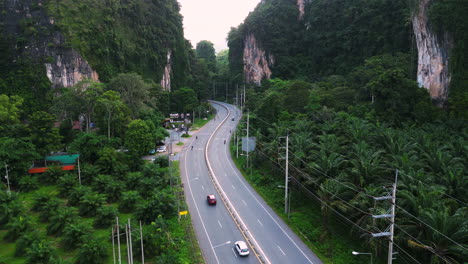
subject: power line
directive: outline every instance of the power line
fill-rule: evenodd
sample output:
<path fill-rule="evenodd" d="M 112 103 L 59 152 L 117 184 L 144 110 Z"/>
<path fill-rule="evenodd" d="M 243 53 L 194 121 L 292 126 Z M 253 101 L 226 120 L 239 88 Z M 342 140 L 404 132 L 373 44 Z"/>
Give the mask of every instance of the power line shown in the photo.
<path fill-rule="evenodd" d="M 347 185 L 341 182 L 321 171 L 316 168 L 310 166 L 303 160 L 294 153 L 292 151 L 291 154 L 301 161 L 307 166 L 315 170 L 321 174 L 333 180 L 354 191 L 359 193 L 363 193 L 364 195 L 372 197 L 372 196 L 366 194 L 358 190 L 354 189 Z M 402 210 L 433 230 L 437 232 L 445 237 L 462 248 L 466 250 L 467 249 L 455 241 L 446 236 L 439 231 L 408 212 L 401 207 L 397 205 Z M 323 201 L 314 194 L 294 177 L 291 177 L 294 181 L 301 185 L 302 188 L 311 194 L 317 199 L 323 203 Z M 325 203 L 327 206 L 331 208 L 334 212 L 338 214 L 350 222 L 362 229 L 362 228 L 341 214 Z M 292 165 L 291 166 L 304 175 L 308 175 L 310 180 L 310 176 Z M 445 194 L 453 199 L 463 203 L 463 202 L 449 195 Z M 354 208 L 366 214 L 369 214 L 351 205 Z M 350 158 L 339 153 L 333 152 L 346 158 Z M 263 136 L 265 136 L 257 130 L 253 129 L 258 133 Z M 265 157 L 269 156 L 259 150 Z M 264 146 L 259 140 L 258 142 L 259 144 Z M 405 175 L 413 179 L 415 179 L 410 176 L 406 174 Z M 278 164 L 277 162 L 273 161 L 269 158 L 272 162 Z M 317 184 L 312 179 L 312 183 Z M 390 169 L 386 167 L 382 167 L 382 168 Z M 413 260 L 417 261 L 413 257 Z M 326 151 L 332 152 L 328 150 Z"/>
<path fill-rule="evenodd" d="M 437 192 L 458 202 L 466 206 L 468 206 L 468 204 L 440 190 L 437 190 Z M 400 171 L 400 173 L 404 174 L 405 176 L 417 181 L 422 184 L 429 188 L 433 187 L 429 185 L 419 180 L 418 180 L 411 176 L 406 173 Z M 323 149 L 328 152 L 336 154 L 347 159 L 352 159 L 351 157 L 343 155 L 343 154 L 327 149 Z M 259 120 L 266 124 L 271 126 L 272 125 L 261 118 L 257 116 L 256 116 L 255 120 Z M 313 144 L 317 144 L 316 143 L 307 138 L 302 137 L 295 135 L 296 136 Z M 384 166 L 380 166 L 380 168 L 385 169 L 389 169 L 393 170 L 393 168 L 386 167 Z M 369 165 L 374 165 L 368 162 L 362 162 Z M 316 168 L 310 167 L 317 170 L 318 172 L 318 169 Z M 304 164 L 308 164 L 304 162 L 303 160 Z"/>
<path fill-rule="evenodd" d="M 464 246 L 450 238 L 444 234 L 426 223 L 410 213 L 401 207 L 397 205 L 397 207 L 407 214 L 414 218 L 420 222 L 443 236 L 458 246 L 464 249 L 464 250 L 468 250 Z"/>
<path fill-rule="evenodd" d="M 361 231 L 368 234 L 372 234 L 369 231 L 363 228 L 345 216 L 329 205 L 321 199 L 310 190 L 301 182 L 296 178 L 292 176 L 289 178 L 292 180 L 307 193 L 322 203 L 329 208 L 336 214 L 340 216 L 343 219 L 350 223 Z M 393 245 L 403 252 L 406 255 L 410 258 L 417 263 L 422 264 L 412 256 L 406 251 L 397 244 L 398 243 L 393 242 Z M 260 152 L 260 153 L 272 162 L 276 164 L 281 168 L 284 169 L 284 167 L 279 164 L 279 163 L 272 160 L 267 154 L 262 151 L 258 149 L 256 150 Z M 351 206 L 366 214 L 368 214 L 369 213 L 363 211 L 360 209 L 353 206 Z M 291 165 L 294 168 L 298 171 L 302 173 L 304 173 L 297 168 Z M 378 240 L 374 240 L 381 244 L 382 246 L 383 244 Z M 262 145 L 260 142 L 258 144 Z M 406 262 L 407 264 L 406 260 L 402 259 Z M 376 230 L 380 231 L 379 229 Z"/>
<path fill-rule="evenodd" d="M 301 187 L 315 198 L 320 201 L 335 212 L 336 213 L 341 216 L 347 220 L 351 223 L 367 233 L 369 233 L 370 232 L 366 230 L 361 227 L 346 217 L 342 214 L 337 211 L 332 207 L 325 202 L 317 196 L 311 191 L 302 183 L 299 180 L 292 176 L 290 176 L 290 179 L 294 180 L 295 182 L 301 186 Z M 264 152 L 257 149 L 262 154 L 273 162 L 277 164 L 283 169 L 285 168 L 270 158 Z M 367 214 L 369 213 L 364 212 Z"/>
<path fill-rule="evenodd" d="M 407 232 L 402 228 L 398 225 L 395 224 L 395 225 L 398 229 L 402 231 L 409 236 L 415 241 L 420 244 L 423 248 L 427 249 L 440 258 L 448 263 L 450 263 L 446 258 L 440 255 L 432 248 L 423 244 L 423 243 L 413 236 Z"/>
<path fill-rule="evenodd" d="M 294 152 L 290 151 L 291 155 L 295 156 L 298 160 L 300 160 L 303 164 L 309 168 L 314 170 L 320 174 L 321 174 L 326 177 L 331 179 L 340 184 L 341 184 L 347 188 L 352 190 L 358 193 L 362 193 L 367 196 L 371 197 L 373 197 L 361 191 L 355 189 L 350 186 L 345 184 L 330 176 L 316 168 L 311 166 L 305 161 L 296 155 Z M 251 128 L 252 129 L 261 134 L 258 130 Z M 256 141 L 260 144 L 261 144 L 260 141 Z M 291 166 L 293 166 L 292 164 Z"/>
<path fill-rule="evenodd" d="M 355 191 L 359 193 L 363 193 L 364 195 L 369 196 L 369 195 L 365 193 L 354 189 L 349 186 L 342 183 L 338 181 L 330 176 L 319 170 L 317 168 L 311 167 L 303 160 L 295 154 L 292 151 L 291 154 L 301 161 L 307 166 L 308 166 L 313 169 L 314 169 L 321 174 L 332 179 L 346 187 Z M 458 243 L 452 240 L 433 227 L 425 223 L 418 218 L 412 215 L 410 215 L 422 223 L 429 227 L 433 230 L 441 234 L 448 239 L 459 246 L 466 250 L 466 248 L 462 246 Z M 407 213 L 409 214 L 409 212 L 408 212 L 399 206 L 397 204 L 397 207 L 403 210 Z M 337 154 L 341 155 L 341 154 L 334 152 Z M 292 164 L 291 166 L 295 168 Z M 409 176 L 406 174 L 405 174 L 405 175 Z"/>

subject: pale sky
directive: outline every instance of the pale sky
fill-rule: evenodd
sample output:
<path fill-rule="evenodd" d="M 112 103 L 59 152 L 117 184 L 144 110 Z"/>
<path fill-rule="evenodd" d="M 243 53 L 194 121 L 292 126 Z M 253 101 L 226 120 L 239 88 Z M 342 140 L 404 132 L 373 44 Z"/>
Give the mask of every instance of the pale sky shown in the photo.
<path fill-rule="evenodd" d="M 178 0 L 181 6 L 181 13 L 183 17 L 184 30 L 185 38 L 191 41 L 193 47 L 195 48 L 197 43 L 202 40 L 207 40 L 212 42 L 217 52 L 228 48 L 226 40 L 229 31 L 231 27 L 237 27 L 246 18 L 250 11 L 253 11 L 255 7 L 261 0 Z"/>

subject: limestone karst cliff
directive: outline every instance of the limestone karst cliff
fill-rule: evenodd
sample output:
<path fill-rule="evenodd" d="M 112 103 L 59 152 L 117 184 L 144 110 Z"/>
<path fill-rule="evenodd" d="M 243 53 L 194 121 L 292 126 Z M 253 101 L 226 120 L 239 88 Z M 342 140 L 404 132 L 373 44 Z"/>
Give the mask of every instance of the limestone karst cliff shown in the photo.
<path fill-rule="evenodd" d="M 254 35 L 251 33 L 246 36 L 244 42 L 244 47 L 243 58 L 244 66 L 245 80 L 249 83 L 253 83 L 259 85 L 264 78 L 269 79 L 271 76 L 271 72 L 270 68 L 274 63 L 274 59 L 272 55 L 267 55 L 265 51 L 261 49 Z"/>
<path fill-rule="evenodd" d="M 46 74 L 54 88 L 65 87 L 73 85 L 86 78 L 98 81 L 98 74 L 94 71 L 86 60 L 74 49 L 67 45 L 63 35 L 54 28 L 55 20 L 46 14 L 46 10 L 44 9 L 45 1 L 22 1 L 6 0 L 4 3 L 4 33 L 12 39 L 22 39 L 25 41 L 16 44 L 12 58 L 16 60 L 20 57 L 28 57 L 34 62 L 46 68 Z M 26 39 L 26 35 L 33 35 Z"/>
<path fill-rule="evenodd" d="M 452 46 L 452 41 L 448 33 L 444 33 L 442 36 L 438 36 L 431 28 L 429 21 L 428 12 L 429 7 L 433 0 L 421 0 L 412 17 L 412 22 L 418 50 L 418 61 L 417 80 L 419 84 L 429 90 L 430 95 L 438 104 L 442 104 L 447 99 L 449 90 L 450 81 L 451 79 L 449 69 L 449 53 Z"/>
<path fill-rule="evenodd" d="M 163 75 L 160 83 L 162 88 L 166 91 L 171 91 L 171 73 L 172 69 L 171 62 L 171 58 L 172 52 L 170 51 L 168 51 L 167 56 L 167 63 L 164 69 Z"/>
<path fill-rule="evenodd" d="M 65 87 L 73 85 L 85 78 L 107 82 L 119 73 L 134 72 L 163 86 L 166 90 L 183 86 L 188 79 L 189 65 L 188 52 L 189 48 L 183 35 L 182 18 L 179 13 L 180 9 L 177 0 L 157 0 L 149 1 L 137 0 L 129 2 L 123 1 L 107 1 L 93 0 L 83 1 L 65 0 L 59 1 L 37 0 L 5 0 L 0 5 L 0 47 L 0 55 L 8 59 L 0 60 L 2 69 L 15 69 L 15 72 L 6 70 L 4 76 L 11 75 L 10 81 L 17 76 L 17 72 L 25 72 L 19 68 L 34 66 L 44 77 L 50 80 L 52 88 Z M 21 87 L 26 90 L 34 87 L 35 83 L 33 79 L 27 84 L 23 83 Z"/>

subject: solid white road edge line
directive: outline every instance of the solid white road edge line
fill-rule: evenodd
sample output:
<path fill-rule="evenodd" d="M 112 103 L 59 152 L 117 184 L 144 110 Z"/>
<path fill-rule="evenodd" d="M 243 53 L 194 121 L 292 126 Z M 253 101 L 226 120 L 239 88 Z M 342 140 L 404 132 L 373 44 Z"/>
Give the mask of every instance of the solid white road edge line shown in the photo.
<path fill-rule="evenodd" d="M 226 195 L 222 187 L 219 183 L 214 173 L 208 158 L 208 150 L 209 144 L 211 140 L 216 133 L 220 126 L 226 121 L 229 116 L 230 111 L 228 107 L 225 106 L 218 103 L 218 105 L 220 105 L 225 108 L 228 112 L 226 118 L 215 128 L 215 132 L 210 136 L 207 142 L 208 142 L 205 146 L 205 159 L 206 159 L 209 171 L 213 174 L 213 179 L 214 179 L 216 183 L 215 184 L 217 185 L 229 204 L 233 211 L 234 212 L 241 223 L 245 228 L 245 233 L 249 233 L 249 236 L 253 241 L 262 256 L 264 256 L 265 260 L 267 263 L 271 263 L 268 258 L 263 251 L 251 232 L 250 233 L 249 229 L 242 219 L 229 199 Z"/>
<path fill-rule="evenodd" d="M 193 194 L 191 187 L 190 181 L 188 180 L 187 163 L 187 158 L 185 155 L 184 160 L 184 169 L 186 173 L 185 173 L 188 184 L 188 185 L 193 202 L 197 211 L 197 213 L 201 221 L 203 228 L 208 239 L 209 243 L 211 247 L 217 263 L 219 264 L 220 263 L 215 251 L 214 252 L 213 245 L 209 236 L 203 220 L 200 213 L 194 197 Z"/>
<path fill-rule="evenodd" d="M 244 183 L 240 178 L 238 171 L 235 170 L 232 165 L 230 161 L 229 164 L 229 165 L 232 170 L 241 184 L 242 184 L 255 200 L 264 210 L 288 238 L 297 248 L 310 263 L 314 264 L 314 262 L 312 262 L 302 250 L 293 240 L 287 233 L 279 224 L 273 217 L 260 202 L 253 194 L 250 190 Z M 229 158 L 228 154 L 227 156 L 228 151 L 226 148 L 225 155 Z"/>

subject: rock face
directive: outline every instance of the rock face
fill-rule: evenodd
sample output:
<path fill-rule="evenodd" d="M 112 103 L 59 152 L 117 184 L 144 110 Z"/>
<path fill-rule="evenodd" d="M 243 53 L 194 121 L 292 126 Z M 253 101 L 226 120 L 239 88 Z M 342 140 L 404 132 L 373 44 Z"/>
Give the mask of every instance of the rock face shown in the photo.
<path fill-rule="evenodd" d="M 438 36 L 431 30 L 428 20 L 428 9 L 433 0 L 420 0 L 418 9 L 417 9 L 412 18 L 412 22 L 418 50 L 418 65 L 417 80 L 419 84 L 429 90 L 429 92 L 433 100 L 441 106 L 446 100 L 448 96 L 448 90 L 451 78 L 448 67 L 449 53 L 453 42 L 448 35 Z"/>
<path fill-rule="evenodd" d="M 53 88 L 66 87 L 71 86 L 86 78 L 92 79 L 98 81 L 98 75 L 78 52 L 67 45 L 62 34 L 54 28 L 54 19 L 47 15 L 44 4 L 45 1 L 40 1 L 25 0 L 21 1 L 13 0 L 4 0 L 4 6 L 5 12 L 3 15 L 5 34 L 12 38 L 24 38 L 25 32 L 32 31 L 32 35 L 24 42 L 16 46 L 15 53 L 15 58 L 26 57 L 34 62 L 45 66 L 47 75 L 51 82 Z"/>
<path fill-rule="evenodd" d="M 265 51 L 259 47 L 255 37 L 251 32 L 245 36 L 244 43 L 244 50 L 243 55 L 244 69 L 245 79 L 247 83 L 253 83 L 259 85 L 261 84 L 262 79 L 267 78 L 268 80 L 271 76 L 271 71 L 270 66 L 274 65 L 274 59 L 271 54 L 267 56 Z"/>
<path fill-rule="evenodd" d="M 171 64 L 171 60 L 172 52 L 170 51 L 168 51 L 167 56 L 167 63 L 164 69 L 163 75 L 160 83 L 163 88 L 163 90 L 167 91 L 171 91 L 171 69 L 172 71 Z"/>
<path fill-rule="evenodd" d="M 305 9 L 305 5 L 311 1 L 309 0 L 297 0 L 297 5 L 299 12 L 299 20 L 302 20 L 304 15 Z"/>

